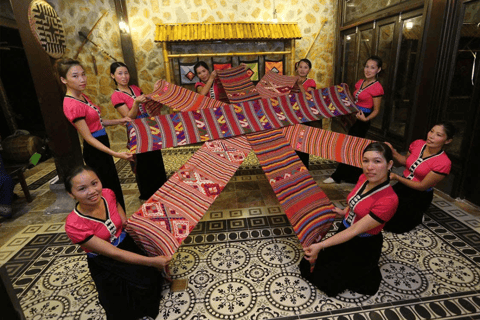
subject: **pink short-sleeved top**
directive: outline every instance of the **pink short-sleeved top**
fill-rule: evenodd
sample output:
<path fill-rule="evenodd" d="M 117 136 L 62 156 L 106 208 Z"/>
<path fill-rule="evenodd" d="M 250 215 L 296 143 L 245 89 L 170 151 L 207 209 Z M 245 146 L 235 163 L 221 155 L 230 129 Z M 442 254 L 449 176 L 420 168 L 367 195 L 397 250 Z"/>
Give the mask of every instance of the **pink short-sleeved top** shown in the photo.
<path fill-rule="evenodd" d="M 384 92 L 382 85 L 377 81 L 375 81 L 365 87 L 365 88 L 361 89 L 362 85 L 365 80 L 363 79 L 358 81 L 355 85 L 354 98 L 355 96 L 355 104 L 363 108 L 372 109 L 373 107 L 373 98 L 383 96 Z"/>
<path fill-rule="evenodd" d="M 211 87 L 210 88 L 209 93 L 209 97 L 213 99 L 218 99 L 216 98 L 220 96 L 218 86 L 215 81 L 214 81 Z M 197 87 L 202 86 L 200 87 L 204 87 L 206 84 L 202 82 L 199 82 L 195 83 L 195 90 L 197 90 Z"/>
<path fill-rule="evenodd" d="M 303 86 L 306 91 L 310 88 L 316 89 L 316 82 L 312 79 L 307 79 L 303 82 Z"/>
<path fill-rule="evenodd" d="M 91 133 L 104 129 L 103 122 L 102 124 L 100 110 L 98 106 L 94 105 L 91 101 L 86 95 L 82 94 L 85 101 L 82 101 L 71 96 L 65 96 L 63 102 L 63 110 L 66 117 L 73 125 L 80 120 L 84 119 Z"/>
<path fill-rule="evenodd" d="M 111 101 L 114 107 L 117 108 L 125 104 L 130 111 L 133 106 L 134 102 L 137 97 L 143 94 L 140 88 L 134 85 L 129 86 L 130 93 L 125 92 L 118 89 L 117 88 L 111 96 Z M 137 117 L 138 117 L 146 113 L 141 104 L 140 103 Z"/>
<path fill-rule="evenodd" d="M 122 220 L 117 208 L 117 203 L 115 195 L 113 191 L 109 189 L 102 189 L 102 199 L 106 209 L 106 220 L 103 220 L 87 216 L 78 211 L 78 202 L 75 208 L 67 217 L 65 225 L 65 230 L 67 235 L 74 244 L 81 244 L 86 242 L 94 236 L 96 236 L 106 241 L 111 243 L 117 239 L 122 232 Z M 87 252 L 91 252 L 85 248 L 83 248 Z"/>
<path fill-rule="evenodd" d="M 398 198 L 392 187 L 390 185 L 388 180 L 369 191 L 363 194 L 362 193 L 368 183 L 366 176 L 362 174 L 353 190 L 350 193 L 347 198 L 348 206 L 347 214 L 345 216 L 344 223 L 346 226 L 350 226 L 369 214 L 372 218 L 381 223 L 381 225 L 366 232 L 371 235 L 375 235 L 381 232 L 386 222 L 392 218 L 398 207 Z"/>
<path fill-rule="evenodd" d="M 403 173 L 404 177 L 410 180 L 421 182 L 429 172 L 433 171 L 438 174 L 445 175 L 449 175 L 451 168 L 451 161 L 443 150 L 436 154 L 425 158 L 423 158 L 423 153 L 426 147 L 426 140 L 419 139 L 411 143 L 409 150 L 410 154 L 406 161 L 406 168 Z"/>

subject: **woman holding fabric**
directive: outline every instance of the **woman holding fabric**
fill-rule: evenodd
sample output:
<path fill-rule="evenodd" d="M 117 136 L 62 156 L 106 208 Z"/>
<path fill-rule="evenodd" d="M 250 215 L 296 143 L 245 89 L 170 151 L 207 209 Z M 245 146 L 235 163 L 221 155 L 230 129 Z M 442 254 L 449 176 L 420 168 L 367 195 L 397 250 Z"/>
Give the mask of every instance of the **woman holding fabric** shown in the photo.
<path fill-rule="evenodd" d="M 210 72 L 208 65 L 203 61 L 198 61 L 194 66 L 194 71 L 196 75 L 201 81 L 195 84 L 195 88 L 198 93 L 205 96 L 209 96 L 210 98 L 218 100 L 219 94 L 219 90 L 217 85 L 215 82 L 215 78 L 217 75 L 217 71 Z"/>
<path fill-rule="evenodd" d="M 329 296 L 335 296 L 347 289 L 361 294 L 372 295 L 377 292 L 382 278 L 378 264 L 382 249 L 383 237 L 381 231 L 387 221 L 391 219 L 396 210 L 398 203 L 398 198 L 389 183 L 389 171 L 393 164 L 392 151 L 385 143 L 375 142 L 367 146 L 363 152 L 363 172 L 354 188 L 347 197 L 348 205 L 345 209 L 334 208 L 338 216 L 344 216 L 343 223 L 334 235 L 320 242 L 304 248 L 305 257 L 300 264 L 300 269 L 303 277 L 310 281 Z M 315 264 L 312 271 L 310 265 Z"/>
<path fill-rule="evenodd" d="M 134 85 L 129 85 L 130 77 L 128 68 L 123 62 L 113 62 L 110 67 L 110 73 L 112 78 L 117 86 L 117 88 L 111 96 L 111 100 L 114 107 L 122 117 L 135 118 L 141 118 L 148 117 L 148 113 L 142 107 L 142 103 L 146 102 L 146 98 L 140 88 Z M 162 154 L 161 150 L 136 155 L 134 164 L 132 165 L 132 169 L 136 175 L 137 184 L 140 194 L 139 198 L 143 200 L 147 200 L 166 182 L 167 178 L 164 166 Z M 155 82 L 154 91 L 158 88 L 160 82 Z"/>
<path fill-rule="evenodd" d="M 299 87 L 301 92 L 305 94 L 308 90 L 308 92 L 312 91 L 316 89 L 316 82 L 312 79 L 307 78 L 308 74 L 312 68 L 312 64 L 310 60 L 305 58 L 301 60 L 295 64 L 296 70 L 297 76 L 298 74 L 298 79 L 297 83 Z M 308 170 L 309 166 L 309 154 L 304 152 L 296 151 L 297 154 L 304 165 Z M 318 121 L 313 121 L 309 123 L 305 123 L 306 125 L 310 125 Z M 322 120 L 318 120 L 321 127 Z"/>
<path fill-rule="evenodd" d="M 124 200 L 120 183 L 115 166 L 114 161 L 112 157 L 133 161 L 133 156 L 126 152 L 114 152 L 110 147 L 108 136 L 105 130 L 105 126 L 116 125 L 123 125 L 132 120 L 126 116 L 126 118 L 111 120 L 101 118 L 100 110 L 98 106 L 94 105 L 88 97 L 82 93 L 85 89 L 87 84 L 87 77 L 83 68 L 78 61 L 70 59 L 63 59 L 56 62 L 57 71 L 61 81 L 66 87 L 66 94 L 63 103 L 63 110 L 66 117 L 78 131 L 84 140 L 83 156 L 86 164 L 97 171 L 104 186 L 114 191 L 118 202 L 125 208 Z"/>
<path fill-rule="evenodd" d="M 411 143 L 408 152 L 406 156 L 399 154 L 391 145 L 387 143 L 392 150 L 394 159 L 402 165 L 407 166 L 402 176 L 391 173 L 390 178 L 399 182 L 393 188 L 399 198 L 399 205 L 394 217 L 387 223 L 384 229 L 395 233 L 402 233 L 410 231 L 422 222 L 424 213 L 431 204 L 433 197 L 433 187 L 447 176 L 451 169 L 451 161 L 443 150 L 444 146 L 452 142 L 453 137 L 455 133 L 455 128 L 449 123 L 442 123 L 434 126 L 427 134 L 427 140 L 417 140 Z"/>
<path fill-rule="evenodd" d="M 160 270 L 164 269 L 172 258 L 165 256 L 147 257 L 123 228 L 127 222 L 125 212 L 116 200 L 114 192 L 108 189 L 103 189 L 101 181 L 93 169 L 86 166 L 82 166 L 75 169 L 65 180 L 66 189 L 70 196 L 77 201 L 74 209 L 66 219 L 65 230 L 68 236 L 74 244 L 79 244 L 87 254 L 87 263 L 98 293 L 99 300 L 105 311 L 108 319 L 139 319 L 146 316 L 154 318 L 158 315 L 163 279 Z"/>
<path fill-rule="evenodd" d="M 356 121 L 349 130 L 347 134 L 355 137 L 365 138 L 367 132 L 370 127 L 371 122 L 378 114 L 380 110 L 382 96 L 384 95 L 384 91 L 382 85 L 378 82 L 377 77 L 382 69 L 382 59 L 377 56 L 372 56 L 365 61 L 364 72 L 365 78 L 358 81 L 355 85 L 355 89 L 354 93 L 355 103 L 359 111 L 356 115 Z M 343 164 L 339 164 L 335 172 L 328 178 L 323 181 L 323 183 L 329 183 L 345 181 L 351 183 L 355 183 L 362 171 L 355 167 Z"/>

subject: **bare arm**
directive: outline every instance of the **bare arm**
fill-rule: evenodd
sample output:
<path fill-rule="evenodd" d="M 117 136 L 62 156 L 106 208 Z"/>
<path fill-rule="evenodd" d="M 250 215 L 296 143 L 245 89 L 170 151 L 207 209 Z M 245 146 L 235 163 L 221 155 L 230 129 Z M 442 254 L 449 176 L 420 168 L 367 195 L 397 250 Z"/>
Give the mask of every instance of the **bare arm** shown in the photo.
<path fill-rule="evenodd" d="M 359 221 L 353 224 L 348 228 L 321 242 L 313 244 L 308 247 L 304 248 L 305 255 L 305 259 L 311 262 L 316 260 L 319 252 L 325 248 L 340 244 L 348 241 L 358 235 L 381 225 L 381 223 L 372 218 L 370 215 L 367 215 Z"/>
<path fill-rule="evenodd" d="M 138 113 L 139 108 L 140 104 L 146 102 L 147 100 L 146 98 L 143 94 L 135 98 L 133 105 L 131 109 L 128 109 L 128 107 L 126 104 L 120 105 L 122 106 L 117 107 L 118 112 L 121 114 L 123 118 L 126 118 L 135 119 Z"/>
<path fill-rule="evenodd" d="M 403 166 L 406 164 L 406 159 L 407 161 L 408 156 L 410 156 L 410 152 L 408 152 L 406 156 L 401 155 L 389 142 L 385 142 L 385 144 L 389 146 L 392 151 L 392 154 L 395 161 L 399 164 Z"/>
<path fill-rule="evenodd" d="M 424 191 L 432 187 L 445 178 L 445 176 L 432 171 L 427 174 L 423 180 L 419 182 L 410 180 L 403 177 L 394 173 L 390 173 L 390 179 L 392 180 L 396 180 L 410 188 L 415 190 Z"/>
<path fill-rule="evenodd" d="M 381 101 L 382 97 L 374 97 L 373 100 L 373 110 L 367 118 L 362 111 L 361 111 L 356 114 L 356 118 L 362 121 L 366 122 L 371 120 L 375 118 L 378 114 L 380 110 L 381 105 Z"/>
<path fill-rule="evenodd" d="M 75 126 L 78 131 L 85 141 L 92 146 L 101 151 L 115 157 L 120 158 L 131 161 L 133 161 L 133 155 L 125 152 L 120 153 L 114 151 L 107 147 L 94 137 L 92 135 L 84 119 L 82 119 L 75 122 Z"/>
<path fill-rule="evenodd" d="M 170 262 L 171 258 L 170 256 L 163 256 L 149 257 L 137 254 L 126 250 L 120 249 L 108 242 L 96 236 L 94 236 L 86 242 L 81 245 L 82 247 L 101 255 L 108 257 L 121 262 L 132 264 L 148 266 L 154 267 L 161 270 Z"/>
<path fill-rule="evenodd" d="M 120 125 L 124 125 L 128 122 L 131 122 L 132 120 L 132 119 L 128 117 L 123 117 L 125 118 L 117 119 L 102 119 L 102 121 L 105 127 L 106 126 Z"/>

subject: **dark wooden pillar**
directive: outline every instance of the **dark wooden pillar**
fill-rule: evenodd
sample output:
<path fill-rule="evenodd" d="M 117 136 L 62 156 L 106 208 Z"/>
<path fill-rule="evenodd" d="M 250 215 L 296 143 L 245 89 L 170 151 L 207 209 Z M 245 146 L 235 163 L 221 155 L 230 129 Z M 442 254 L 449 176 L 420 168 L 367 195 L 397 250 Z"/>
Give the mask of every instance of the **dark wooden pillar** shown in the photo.
<path fill-rule="evenodd" d="M 124 59 L 124 63 L 128 66 L 130 77 L 130 83 L 133 84 L 138 85 L 138 78 L 135 59 L 133 44 L 130 31 L 126 32 L 120 29 L 120 37 L 122 50 Z M 115 5 L 117 17 L 119 24 L 122 20 L 129 29 L 128 14 L 126 5 L 125 0 L 115 0 Z"/>
<path fill-rule="evenodd" d="M 453 8 L 454 0 L 426 0 L 424 10 L 425 20 L 424 31 L 422 41 L 422 50 L 420 58 L 419 71 L 415 95 L 416 95 L 416 103 L 413 109 L 412 120 L 411 131 L 406 141 L 412 141 L 419 138 L 424 138 L 431 127 L 438 120 L 447 79 L 446 73 L 448 60 L 446 57 L 451 49 L 447 45 L 450 36 L 445 32 L 451 24 L 452 17 L 450 12 Z"/>
<path fill-rule="evenodd" d="M 49 140 L 49 146 L 53 153 L 58 174 L 61 179 L 74 167 L 83 163 L 83 159 L 77 132 L 73 126 L 68 122 L 63 112 L 63 91 L 58 82 L 55 75 L 53 65 L 53 59 L 47 54 L 36 40 L 30 28 L 28 17 L 28 10 L 31 0 L 12 0 L 11 3 L 32 76 Z"/>

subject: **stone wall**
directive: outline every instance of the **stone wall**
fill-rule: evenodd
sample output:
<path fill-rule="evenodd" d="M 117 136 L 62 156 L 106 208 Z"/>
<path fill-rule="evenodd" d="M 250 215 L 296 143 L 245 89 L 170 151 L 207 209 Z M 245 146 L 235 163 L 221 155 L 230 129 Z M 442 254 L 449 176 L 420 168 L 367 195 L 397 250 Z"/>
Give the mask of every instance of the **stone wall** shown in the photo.
<path fill-rule="evenodd" d="M 151 92 L 156 79 L 165 77 L 161 43 L 154 42 L 155 25 L 159 23 L 218 22 L 233 22 L 237 21 L 256 22 L 272 22 L 274 9 L 272 0 L 126 0 L 131 34 L 134 46 L 139 83 L 144 92 Z M 333 62 L 337 7 L 337 0 L 276 0 L 275 5 L 278 22 L 297 22 L 303 38 L 296 41 L 296 60 L 303 58 L 314 40 L 323 19 L 327 21 L 308 56 L 313 65 L 310 77 L 316 81 L 319 87 L 330 86 L 333 81 Z M 73 57 L 82 41 L 78 34 L 79 30 L 87 33 L 104 11 L 109 11 L 93 32 L 91 39 L 118 60 L 123 61 L 118 24 L 113 0 L 47 0 L 55 9 L 62 20 L 67 34 L 67 49 L 64 57 Z M 88 75 L 88 85 L 85 93 L 102 108 L 102 116 L 106 118 L 119 117 L 110 102 L 110 96 L 115 87 L 109 75 L 109 66 L 112 61 L 90 43 L 87 43 L 78 58 L 82 63 Z M 126 138 L 124 127 L 108 128 L 111 143 L 124 143 Z M 92 56 L 96 61 L 97 75 L 93 65 Z"/>

